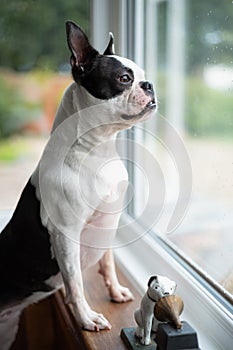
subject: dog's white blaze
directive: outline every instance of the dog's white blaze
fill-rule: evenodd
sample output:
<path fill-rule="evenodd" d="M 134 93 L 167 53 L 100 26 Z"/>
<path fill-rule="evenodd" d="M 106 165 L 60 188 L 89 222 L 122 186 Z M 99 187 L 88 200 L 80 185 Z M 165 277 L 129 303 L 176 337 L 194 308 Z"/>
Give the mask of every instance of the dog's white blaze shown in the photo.
<path fill-rule="evenodd" d="M 145 79 L 145 75 L 144 72 L 136 63 L 129 59 L 124 57 L 120 57 L 120 56 L 115 55 L 113 56 L 108 56 L 114 58 L 121 62 L 125 67 L 132 69 L 132 70 L 134 74 L 134 80 L 135 82 L 142 81 Z"/>

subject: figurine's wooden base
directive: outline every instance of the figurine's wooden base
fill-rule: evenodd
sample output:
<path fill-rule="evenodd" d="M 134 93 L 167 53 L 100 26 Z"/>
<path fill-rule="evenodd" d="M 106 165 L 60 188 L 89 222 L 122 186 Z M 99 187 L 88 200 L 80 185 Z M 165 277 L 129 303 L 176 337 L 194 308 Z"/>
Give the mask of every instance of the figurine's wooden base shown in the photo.
<path fill-rule="evenodd" d="M 181 329 L 176 329 L 172 324 L 166 323 L 161 323 L 158 328 L 156 335 L 155 340 L 152 340 L 152 344 L 147 346 L 145 345 L 141 345 L 139 341 L 135 336 L 135 332 L 136 328 L 123 328 L 121 331 L 121 337 L 126 346 L 130 350 L 188 350 L 186 349 L 195 350 L 200 350 L 198 343 L 197 335 L 195 331 L 187 322 L 183 321 Z"/>
<path fill-rule="evenodd" d="M 136 328 L 132 327 L 128 328 L 123 328 L 121 331 L 121 337 L 128 349 L 133 350 L 156 350 L 156 345 L 154 341 L 153 340 L 151 345 L 144 345 L 140 344 L 139 340 L 134 336 Z"/>
<path fill-rule="evenodd" d="M 166 323 L 161 323 L 158 328 L 155 340 L 157 344 L 157 350 L 180 350 L 185 349 L 196 350 L 200 350 L 198 344 L 197 335 L 195 331 L 187 322 L 183 321 L 181 329 L 176 329 L 172 324 Z"/>

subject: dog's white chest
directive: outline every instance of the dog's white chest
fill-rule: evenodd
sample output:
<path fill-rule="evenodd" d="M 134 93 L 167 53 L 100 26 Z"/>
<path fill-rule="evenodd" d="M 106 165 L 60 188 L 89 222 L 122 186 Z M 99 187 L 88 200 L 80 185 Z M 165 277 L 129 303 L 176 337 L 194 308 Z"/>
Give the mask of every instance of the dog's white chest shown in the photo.
<path fill-rule="evenodd" d="M 116 203 L 125 192 L 127 188 L 128 184 L 128 174 L 121 160 L 117 159 L 112 159 L 102 163 L 102 165 L 97 169 L 96 174 L 96 187 L 97 195 L 99 195 L 105 203 L 113 204 Z"/>
<path fill-rule="evenodd" d="M 94 264 L 100 259 L 104 251 L 112 246 L 112 245 L 122 210 L 124 198 L 128 183 L 128 175 L 123 163 L 118 159 L 106 161 L 96 172 L 95 187 L 96 194 L 100 199 L 98 207 L 94 211 L 92 215 L 88 219 L 82 231 L 81 238 L 81 258 L 82 268 L 85 269 Z"/>
<path fill-rule="evenodd" d="M 108 160 L 100 165 L 96 170 L 95 175 L 95 179 L 93 182 L 93 197 L 99 198 L 96 202 L 99 204 L 94 208 L 92 215 L 87 219 L 85 231 L 90 231 L 92 227 L 103 229 L 116 229 L 118 219 L 121 213 L 125 194 L 128 184 L 128 174 L 122 162 L 119 158 Z"/>

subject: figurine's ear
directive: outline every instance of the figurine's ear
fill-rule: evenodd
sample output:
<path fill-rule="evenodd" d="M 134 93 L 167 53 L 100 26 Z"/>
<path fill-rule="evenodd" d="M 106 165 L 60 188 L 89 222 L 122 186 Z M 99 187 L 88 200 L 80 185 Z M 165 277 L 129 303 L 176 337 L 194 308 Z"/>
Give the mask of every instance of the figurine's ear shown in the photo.
<path fill-rule="evenodd" d="M 106 55 L 115 55 L 114 42 L 114 37 L 112 33 L 113 32 L 109 32 L 109 41 L 108 45 L 103 54 Z"/>
<path fill-rule="evenodd" d="M 153 276 L 151 276 L 148 282 L 148 287 L 150 287 L 150 283 L 151 284 L 153 280 L 157 280 L 157 275 Z"/>
<path fill-rule="evenodd" d="M 98 54 L 98 50 L 97 52 L 90 44 L 86 35 L 78 25 L 71 21 L 67 21 L 66 24 L 66 28 L 67 40 L 69 48 L 71 52 L 71 56 L 70 60 L 72 67 L 76 66 L 80 68 L 81 68 L 83 64 L 88 63 L 91 59 L 92 58 Z"/>

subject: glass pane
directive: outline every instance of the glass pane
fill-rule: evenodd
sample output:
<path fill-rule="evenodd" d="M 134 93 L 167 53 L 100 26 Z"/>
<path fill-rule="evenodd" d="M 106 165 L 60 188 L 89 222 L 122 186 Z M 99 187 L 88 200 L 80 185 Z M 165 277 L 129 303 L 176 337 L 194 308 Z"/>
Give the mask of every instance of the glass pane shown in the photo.
<path fill-rule="evenodd" d="M 145 226 L 153 224 L 156 231 L 170 240 L 190 259 L 197 264 L 231 293 L 233 293 L 233 173 L 233 33 L 232 29 L 233 17 L 233 1 L 224 0 L 220 2 L 211 0 L 203 1 L 179 0 L 181 1 L 164 1 L 154 7 L 154 15 L 157 25 L 155 32 L 157 47 L 157 66 L 151 79 L 156 81 L 156 88 L 159 101 L 159 111 L 146 126 L 145 139 L 146 152 L 152 154 L 160 169 L 154 173 L 154 179 L 148 184 L 151 200 L 148 204 L 147 214 L 143 218 Z M 161 206 L 162 213 L 156 223 L 151 206 Z M 156 195 L 163 185 L 166 191 L 164 199 Z M 150 167 L 144 160 L 145 173 L 156 170 Z M 158 213 L 159 209 L 153 211 Z"/>

